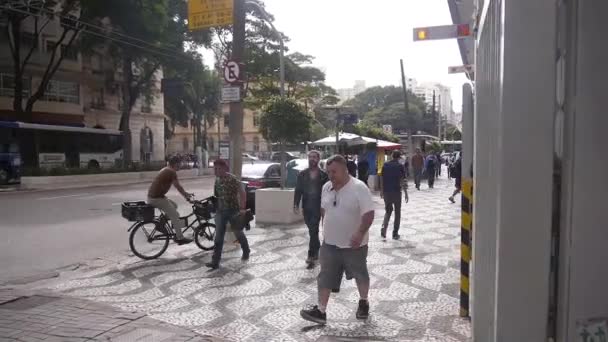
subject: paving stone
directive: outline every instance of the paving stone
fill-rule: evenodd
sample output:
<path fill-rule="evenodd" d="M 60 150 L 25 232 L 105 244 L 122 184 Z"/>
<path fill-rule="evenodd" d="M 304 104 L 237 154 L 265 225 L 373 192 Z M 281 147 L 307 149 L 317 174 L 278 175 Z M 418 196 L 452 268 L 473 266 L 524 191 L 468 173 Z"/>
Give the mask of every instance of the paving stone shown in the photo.
<path fill-rule="evenodd" d="M 380 239 L 380 226 L 384 212 L 382 199 L 376 197 L 376 218 L 370 232 L 368 264 L 371 278 L 370 298 L 372 319 L 368 322 L 355 321 L 354 316 L 358 295 L 354 281 L 344 281 L 339 294 L 333 294 L 328 309 L 328 326 L 315 328 L 300 318 L 299 311 L 304 305 L 316 301 L 316 277 L 319 269 L 306 270 L 304 265 L 308 244 L 308 230 L 303 226 L 253 228 L 248 234 L 252 251 L 250 263 L 241 263 L 238 246 L 226 244 L 221 269 L 210 273 L 204 264 L 209 261 L 210 253 L 199 251 L 195 245 L 181 246 L 171 245 L 162 259 L 146 262 L 122 261 L 119 269 L 106 264 L 78 273 L 70 279 L 54 281 L 48 287 L 42 286 L 37 290 L 51 290 L 80 299 L 66 302 L 61 308 L 54 308 L 51 303 L 37 307 L 47 317 L 64 317 L 70 326 L 93 330 L 96 323 L 106 332 L 95 337 L 93 341 L 107 341 L 111 338 L 145 336 L 161 339 L 170 332 L 176 341 L 203 341 L 223 338 L 235 341 L 359 341 L 363 340 L 408 341 L 467 341 L 470 336 L 469 322 L 459 320 L 458 291 L 459 277 L 460 207 L 447 201 L 453 190 L 453 183 L 447 183 L 445 176 L 436 182 L 435 189 L 410 190 L 410 203 L 402 206 L 401 241 Z M 117 310 L 96 322 L 96 308 L 88 299 Z M 0 304 L 0 316 L 7 321 L 18 320 L 20 316 L 3 316 Z M 65 330 L 66 336 L 78 337 L 73 330 Z M 190 335 L 191 331 L 212 337 Z M 156 319 L 166 323 L 154 324 Z M 155 333 L 155 328 L 166 333 Z M 181 333 L 172 329 L 184 329 Z"/>

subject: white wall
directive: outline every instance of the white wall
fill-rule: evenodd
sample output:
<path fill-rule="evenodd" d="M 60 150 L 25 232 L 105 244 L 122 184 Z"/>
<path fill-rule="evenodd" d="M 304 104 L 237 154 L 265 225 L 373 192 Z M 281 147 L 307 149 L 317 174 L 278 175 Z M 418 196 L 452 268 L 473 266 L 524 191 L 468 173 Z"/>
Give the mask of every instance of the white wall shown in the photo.
<path fill-rule="evenodd" d="M 608 11 L 608 3 L 604 0 L 571 1 L 572 7 L 568 8 L 571 32 L 569 50 L 566 55 L 568 66 L 566 110 L 563 201 L 561 226 L 562 232 L 559 309 L 560 319 L 558 341 L 563 342 L 577 341 L 575 328 L 576 322 L 594 318 L 608 318 L 608 226 L 606 216 L 608 209 L 606 198 L 608 191 L 608 159 L 604 157 L 608 114 L 605 109 L 608 74 L 608 46 L 606 42 L 606 15 Z"/>
<path fill-rule="evenodd" d="M 551 235 L 555 99 L 556 4 L 548 1 L 494 1 L 489 2 L 482 21 L 476 63 L 477 89 L 475 119 L 475 169 L 474 276 L 473 334 L 475 342 L 538 342 L 546 340 L 549 290 L 550 247 Z"/>

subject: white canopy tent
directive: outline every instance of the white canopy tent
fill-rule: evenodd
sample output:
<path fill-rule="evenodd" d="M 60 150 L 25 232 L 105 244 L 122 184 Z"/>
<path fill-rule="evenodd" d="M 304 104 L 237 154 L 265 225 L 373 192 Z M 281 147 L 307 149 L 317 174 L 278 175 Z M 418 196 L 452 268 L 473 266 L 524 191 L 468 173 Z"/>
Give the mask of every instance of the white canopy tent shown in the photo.
<path fill-rule="evenodd" d="M 378 148 L 383 149 L 391 150 L 400 149 L 402 145 L 397 143 L 389 142 L 391 141 L 379 140 L 374 138 L 366 137 L 350 133 L 340 133 L 338 137 L 339 143 L 343 143 L 348 146 L 352 146 L 365 145 L 369 143 L 376 143 Z M 332 135 L 325 138 L 316 141 L 312 143 L 312 145 L 319 146 L 336 146 L 336 135 Z"/>

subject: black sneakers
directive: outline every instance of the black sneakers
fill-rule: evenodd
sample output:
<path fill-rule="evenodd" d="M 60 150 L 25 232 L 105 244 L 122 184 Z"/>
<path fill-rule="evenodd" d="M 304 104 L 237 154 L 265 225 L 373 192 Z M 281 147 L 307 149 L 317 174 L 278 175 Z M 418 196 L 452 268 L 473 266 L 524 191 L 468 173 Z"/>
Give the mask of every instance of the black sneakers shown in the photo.
<path fill-rule="evenodd" d="M 382 238 L 386 238 L 386 234 L 387 228 L 381 228 L 381 236 Z"/>
<path fill-rule="evenodd" d="M 183 245 L 188 244 L 194 241 L 191 239 L 185 238 L 177 239 L 176 237 L 175 242 L 179 245 Z"/>
<path fill-rule="evenodd" d="M 392 238 L 394 239 L 392 240 L 398 240 L 400 239 L 400 235 L 398 234 L 393 234 Z"/>
<path fill-rule="evenodd" d="M 313 306 L 309 309 L 302 309 L 300 312 L 301 317 L 306 320 L 309 321 L 319 324 L 323 324 L 322 325 L 326 324 L 327 319 L 326 318 L 326 313 L 322 313 L 319 309 L 317 305 Z"/>
<path fill-rule="evenodd" d="M 360 300 L 356 314 L 356 318 L 359 319 L 363 320 L 368 318 L 369 316 L 369 302 L 366 300 Z"/>
<path fill-rule="evenodd" d="M 218 264 L 211 262 L 209 262 L 204 265 L 212 270 L 218 269 L 219 268 L 219 264 Z"/>

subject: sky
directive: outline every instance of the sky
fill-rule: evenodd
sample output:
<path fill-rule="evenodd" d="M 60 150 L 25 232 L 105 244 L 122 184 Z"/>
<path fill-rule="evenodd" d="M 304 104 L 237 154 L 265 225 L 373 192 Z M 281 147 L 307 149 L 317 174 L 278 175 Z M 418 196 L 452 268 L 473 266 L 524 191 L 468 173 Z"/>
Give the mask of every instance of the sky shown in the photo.
<path fill-rule="evenodd" d="M 461 112 L 461 87 L 467 80 L 464 74 L 448 75 L 447 67 L 463 65 L 456 40 L 441 40 L 422 42 L 413 42 L 413 27 L 452 24 L 447 0 L 264 0 L 268 12 L 274 15 L 276 28 L 290 37 L 291 41 L 287 44 L 291 52 L 299 52 L 315 56 L 314 65 L 326 72 L 327 84 L 335 88 L 352 88 L 356 80 L 365 80 L 367 87 L 391 85 L 399 85 L 401 81 L 399 60 L 404 59 L 406 77 L 416 78 L 419 83 L 427 81 L 442 83 L 452 88 L 452 98 L 455 112 Z M 211 60 L 206 53 L 207 61 Z"/>

